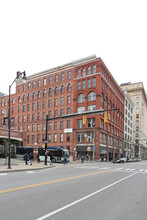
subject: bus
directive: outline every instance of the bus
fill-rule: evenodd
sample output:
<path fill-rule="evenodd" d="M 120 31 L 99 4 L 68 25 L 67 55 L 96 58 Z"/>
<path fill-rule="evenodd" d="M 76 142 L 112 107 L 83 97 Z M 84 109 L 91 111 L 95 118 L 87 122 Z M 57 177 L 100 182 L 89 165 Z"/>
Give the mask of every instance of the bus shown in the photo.
<path fill-rule="evenodd" d="M 67 158 L 67 162 L 69 162 L 69 153 L 68 149 L 66 149 L 61 147 L 53 146 L 47 146 L 47 157 L 49 161 L 50 159 L 51 154 L 53 157 L 53 162 L 63 162 L 64 158 L 65 155 Z M 44 161 L 45 159 L 45 148 L 42 148 L 42 147 L 38 149 L 38 152 L 40 161 Z"/>

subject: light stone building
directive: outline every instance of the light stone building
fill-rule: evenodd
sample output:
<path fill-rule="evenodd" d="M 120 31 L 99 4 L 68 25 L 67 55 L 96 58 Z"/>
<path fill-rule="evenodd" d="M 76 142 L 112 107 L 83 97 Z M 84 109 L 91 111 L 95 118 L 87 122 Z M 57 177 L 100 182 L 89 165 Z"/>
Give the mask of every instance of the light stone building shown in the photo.
<path fill-rule="evenodd" d="M 121 87 L 123 91 L 127 91 L 132 100 L 134 104 L 133 119 L 133 153 L 134 155 L 132 156 L 137 157 L 143 159 L 147 159 L 147 147 L 146 143 L 147 139 L 147 97 L 145 92 L 144 87 L 142 82 L 134 83 L 133 84 L 129 82 L 130 83 L 121 84 Z"/>

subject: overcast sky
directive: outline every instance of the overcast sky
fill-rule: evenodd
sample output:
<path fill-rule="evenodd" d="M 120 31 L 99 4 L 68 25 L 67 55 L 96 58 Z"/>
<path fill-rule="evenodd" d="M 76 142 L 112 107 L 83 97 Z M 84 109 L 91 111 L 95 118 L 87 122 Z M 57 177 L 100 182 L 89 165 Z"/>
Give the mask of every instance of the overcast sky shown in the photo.
<path fill-rule="evenodd" d="M 133 83 L 142 81 L 147 92 L 147 42 L 147 11 L 146 13 L 147 4 L 147 0 L 0 0 L 0 88 L 0 92 L 8 94 L 9 87 L 16 76 L 16 72 L 25 70 L 27 75 L 31 75 L 69 62 L 95 54 L 98 58 L 100 56 L 117 82 L 119 84 L 131 81 Z M 13 85 L 12 92 L 15 92 L 15 85 Z"/>

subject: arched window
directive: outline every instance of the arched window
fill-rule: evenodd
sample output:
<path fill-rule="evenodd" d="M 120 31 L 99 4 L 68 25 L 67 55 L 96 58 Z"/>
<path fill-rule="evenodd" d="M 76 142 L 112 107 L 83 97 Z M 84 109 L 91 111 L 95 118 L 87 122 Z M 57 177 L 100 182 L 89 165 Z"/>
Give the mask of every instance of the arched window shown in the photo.
<path fill-rule="evenodd" d="M 46 89 L 44 89 L 43 92 L 43 97 L 46 97 Z"/>
<path fill-rule="evenodd" d="M 108 103 L 107 98 L 107 96 L 105 99 L 105 106 L 107 106 L 107 101 Z"/>
<path fill-rule="evenodd" d="M 38 92 L 38 98 L 42 97 L 41 96 L 41 92 L 39 90 Z"/>
<path fill-rule="evenodd" d="M 64 85 L 62 85 L 61 88 L 61 93 L 64 93 Z"/>
<path fill-rule="evenodd" d="M 77 101 L 78 103 L 82 103 L 85 102 L 85 95 L 82 93 L 78 95 Z"/>
<path fill-rule="evenodd" d="M 49 88 L 49 94 L 51 97 L 52 93 L 52 88 Z"/>
<path fill-rule="evenodd" d="M 30 94 L 28 94 L 28 101 L 30 101 Z"/>
<path fill-rule="evenodd" d="M 71 84 L 69 83 L 67 89 L 69 93 L 71 90 Z"/>
<path fill-rule="evenodd" d="M 96 100 L 96 93 L 92 91 L 92 93 L 91 91 L 88 95 L 88 101 L 92 101 Z"/>
<path fill-rule="evenodd" d="M 23 95 L 23 102 L 25 102 L 25 95 Z M 12 103 L 13 103 L 13 102 L 12 101 Z"/>
<path fill-rule="evenodd" d="M 56 85 L 55 90 L 55 94 L 58 94 L 58 87 Z"/>
<path fill-rule="evenodd" d="M 103 104 L 104 98 L 103 93 L 101 93 L 101 101 Z"/>
<path fill-rule="evenodd" d="M 35 99 L 35 93 L 34 91 L 32 95 L 33 99 Z"/>

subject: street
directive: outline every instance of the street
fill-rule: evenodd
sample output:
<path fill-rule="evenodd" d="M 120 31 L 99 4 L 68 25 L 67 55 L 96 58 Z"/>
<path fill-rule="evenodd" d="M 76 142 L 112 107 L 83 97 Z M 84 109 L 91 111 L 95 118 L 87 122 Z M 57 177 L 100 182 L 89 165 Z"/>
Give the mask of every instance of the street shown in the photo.
<path fill-rule="evenodd" d="M 61 164 L 57 164 L 51 169 L 5 173 L 0 174 L 0 220 L 41 220 L 45 219 L 58 220 L 66 219 L 75 220 L 83 219 L 88 220 L 116 220 L 120 219 L 129 220 L 146 220 L 147 212 L 146 208 L 147 200 L 147 162 L 143 161 L 139 162 L 120 164 L 116 164 L 101 162 L 87 162 L 83 164 L 79 163 L 70 163 L 66 165 Z"/>

